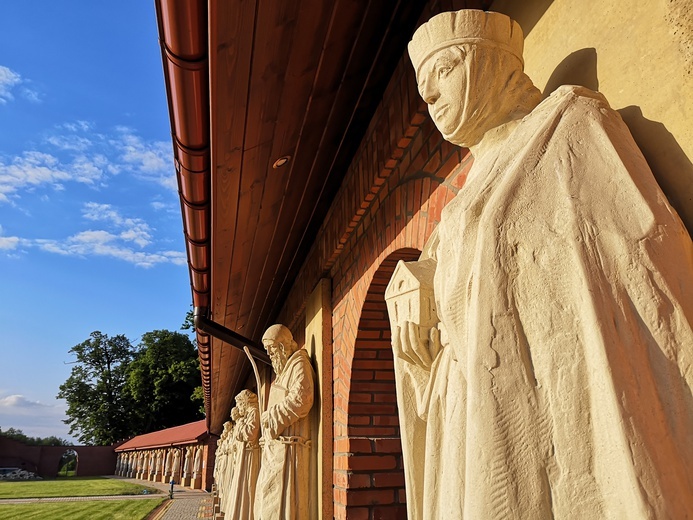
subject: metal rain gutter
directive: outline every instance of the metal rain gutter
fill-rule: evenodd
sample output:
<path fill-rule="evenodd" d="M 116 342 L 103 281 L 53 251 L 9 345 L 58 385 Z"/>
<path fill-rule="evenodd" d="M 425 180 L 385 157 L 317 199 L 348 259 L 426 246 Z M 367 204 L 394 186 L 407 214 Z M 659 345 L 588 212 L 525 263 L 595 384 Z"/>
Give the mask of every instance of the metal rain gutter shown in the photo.
<path fill-rule="evenodd" d="M 210 222 L 210 121 L 208 42 L 208 19 L 207 2 L 203 0 L 155 0 L 160 43 L 169 110 L 175 166 L 177 177 L 194 307 L 208 307 L 210 298 L 211 227 Z M 205 406 L 208 418 L 211 402 L 211 366 L 210 339 L 208 334 L 198 331 L 197 338 Z"/>

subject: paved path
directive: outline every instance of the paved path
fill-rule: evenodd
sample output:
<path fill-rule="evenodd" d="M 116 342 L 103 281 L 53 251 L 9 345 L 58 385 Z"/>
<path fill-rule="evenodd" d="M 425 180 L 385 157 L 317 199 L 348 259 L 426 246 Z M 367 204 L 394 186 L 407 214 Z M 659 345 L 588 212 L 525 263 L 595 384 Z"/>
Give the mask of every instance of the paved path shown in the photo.
<path fill-rule="evenodd" d="M 179 520 L 212 519 L 212 510 L 211 505 L 212 501 L 211 496 L 200 498 L 176 498 L 168 502 L 161 515 L 157 515 L 157 520 Z"/>
<path fill-rule="evenodd" d="M 186 488 L 179 486 L 174 486 L 174 499 L 166 502 L 164 506 L 155 516 L 155 520 L 179 520 L 212 519 L 212 496 L 205 491 Z M 162 494 L 140 494 L 134 495 L 89 496 L 85 497 L 55 497 L 11 499 L 0 499 L 0 504 L 41 503 L 50 502 L 64 502 L 98 500 L 134 500 L 160 498 Z M 170 485 L 114 476 L 106 477 L 126 481 L 131 483 L 155 488 L 162 491 L 163 496 L 167 496 L 170 489 Z"/>
<path fill-rule="evenodd" d="M 212 519 L 212 498 L 210 494 L 205 491 L 192 489 L 174 485 L 174 499 L 167 502 L 164 507 L 154 518 L 157 520 L 181 520 Z M 156 488 L 168 494 L 170 488 L 170 484 L 158 483 L 142 480 L 111 476 L 112 478 Z M 147 495 L 150 497 L 159 495 Z"/>

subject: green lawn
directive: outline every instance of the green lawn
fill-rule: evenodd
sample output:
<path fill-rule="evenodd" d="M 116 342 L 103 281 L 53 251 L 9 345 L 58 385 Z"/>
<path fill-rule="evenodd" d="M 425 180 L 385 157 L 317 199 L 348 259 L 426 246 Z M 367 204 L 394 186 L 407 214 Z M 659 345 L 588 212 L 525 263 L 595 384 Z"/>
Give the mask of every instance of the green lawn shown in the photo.
<path fill-rule="evenodd" d="M 0 505 L 0 517 L 4 520 L 144 520 L 150 512 L 154 510 L 165 498 L 161 498 L 130 500 L 118 500 L 71 502 L 37 503 L 4 505 Z"/>
<path fill-rule="evenodd" d="M 148 489 L 150 493 L 161 493 L 157 489 L 125 482 L 119 480 L 96 477 L 72 477 L 64 479 L 27 481 L 16 481 L 10 482 L 0 481 L 0 499 L 17 498 L 29 498 L 93 496 L 141 494 L 144 489 Z M 0 518 L 4 518 L 0 513 Z"/>

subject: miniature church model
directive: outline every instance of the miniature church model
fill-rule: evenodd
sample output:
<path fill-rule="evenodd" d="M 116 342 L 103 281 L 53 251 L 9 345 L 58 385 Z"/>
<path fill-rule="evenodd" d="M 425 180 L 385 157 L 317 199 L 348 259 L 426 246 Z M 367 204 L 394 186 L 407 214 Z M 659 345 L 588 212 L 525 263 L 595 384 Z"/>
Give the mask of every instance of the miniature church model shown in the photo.
<path fill-rule="evenodd" d="M 438 322 L 433 289 L 433 281 L 436 263 L 432 258 L 420 261 L 410 262 L 399 261 L 385 292 L 385 297 L 391 324 L 400 326 L 406 322 L 412 322 L 425 327 L 435 327 Z"/>

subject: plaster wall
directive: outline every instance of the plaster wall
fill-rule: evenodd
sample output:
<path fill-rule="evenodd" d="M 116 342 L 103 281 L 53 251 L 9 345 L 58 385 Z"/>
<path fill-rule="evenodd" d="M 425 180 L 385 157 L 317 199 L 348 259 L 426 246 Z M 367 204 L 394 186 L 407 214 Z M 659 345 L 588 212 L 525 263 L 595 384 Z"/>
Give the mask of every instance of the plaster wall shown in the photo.
<path fill-rule="evenodd" d="M 693 72 L 693 4 L 688 0 L 528 0 L 521 2 L 514 0 L 496 0 L 491 6 L 491 10 L 505 13 L 520 23 L 525 34 L 525 71 L 546 96 L 562 84 L 579 84 L 604 93 L 613 108 L 619 111 L 644 154 L 660 185 L 690 231 L 693 235 Z"/>

